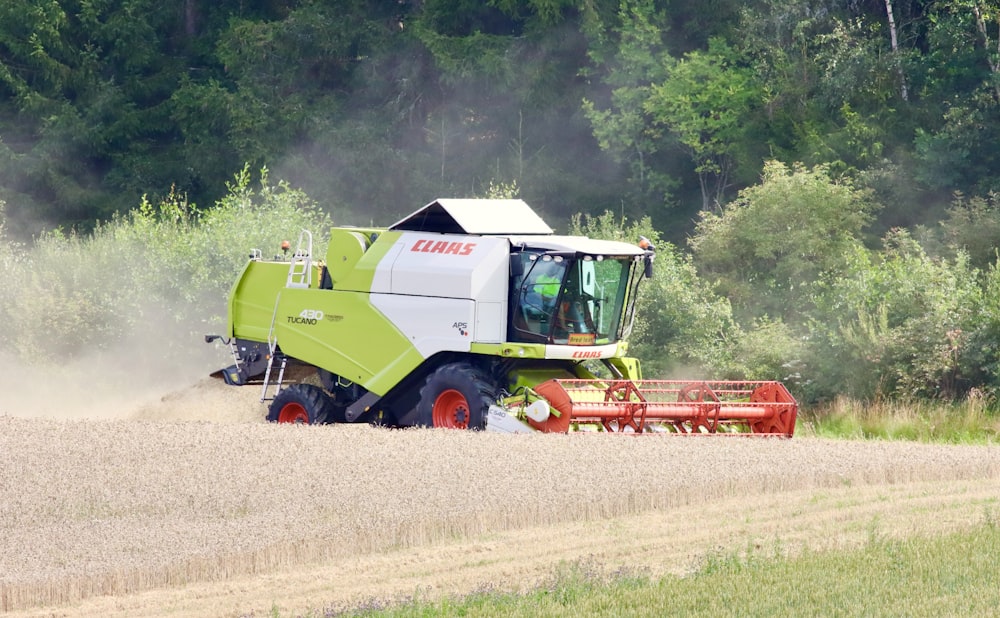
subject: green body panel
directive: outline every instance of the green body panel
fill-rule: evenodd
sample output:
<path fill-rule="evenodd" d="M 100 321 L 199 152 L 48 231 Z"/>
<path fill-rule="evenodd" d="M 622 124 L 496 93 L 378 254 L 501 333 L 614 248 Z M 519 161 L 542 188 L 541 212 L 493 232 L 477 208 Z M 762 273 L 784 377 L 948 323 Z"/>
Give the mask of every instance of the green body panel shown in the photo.
<path fill-rule="evenodd" d="M 331 232 L 326 261 L 328 272 L 334 287 L 347 275 L 352 271 L 367 249 L 370 244 L 364 234 L 349 230 L 335 227 Z"/>
<path fill-rule="evenodd" d="M 470 352 L 487 356 L 499 356 L 507 358 L 534 359 L 544 359 L 546 346 L 542 344 L 516 343 L 503 343 L 499 344 L 487 343 L 472 343 L 470 347 Z"/>
<path fill-rule="evenodd" d="M 401 235 L 399 232 L 381 232 L 377 239 L 357 261 L 353 269 L 343 274 L 341 279 L 335 282 L 334 289 L 367 292 L 371 291 L 376 269 L 394 246 Z M 346 232 L 379 233 L 379 230 L 362 230 L 348 229 Z M 327 253 L 333 260 L 338 257 L 331 248 Z M 329 246 L 335 246 L 332 241 Z"/>
<path fill-rule="evenodd" d="M 608 358 L 609 362 L 621 372 L 623 377 L 630 380 L 637 381 L 642 379 L 641 365 L 639 359 L 631 357 Z"/>
<path fill-rule="evenodd" d="M 383 395 L 420 365 L 424 359 L 404 335 L 371 304 L 367 293 L 331 290 L 303 289 L 281 289 L 275 316 L 275 335 L 283 353 L 334 373 L 346 379 L 359 384 L 375 394 Z"/>
<path fill-rule="evenodd" d="M 229 336 L 255 341 L 267 342 L 277 297 L 285 288 L 289 269 L 288 262 L 266 262 L 252 259 L 246 265 L 230 292 L 228 312 Z M 319 268 L 313 274 L 313 285 L 317 285 L 319 280 Z"/>
<path fill-rule="evenodd" d="M 533 364 L 529 363 L 516 367 L 508 374 L 510 392 L 518 392 L 522 388 L 533 388 L 549 379 L 600 379 L 583 364 Z M 641 373 L 638 359 L 629 357 L 605 359 L 612 365 L 621 372 L 624 379 L 635 381 L 641 380 Z"/>
<path fill-rule="evenodd" d="M 332 372 L 381 396 L 420 365 L 424 359 L 404 335 L 369 302 L 369 294 L 377 265 L 389 252 L 399 234 L 376 229 L 335 228 L 330 236 L 341 242 L 330 244 L 326 259 L 338 262 L 333 290 L 319 288 L 322 265 L 313 263 L 312 286 L 308 289 L 286 288 L 290 263 L 250 260 L 231 290 L 229 298 L 229 336 L 252 341 L 267 342 L 272 332 L 284 354 Z M 373 233 L 377 235 L 377 241 L 367 247 Z"/>
<path fill-rule="evenodd" d="M 330 233 L 328 248 L 326 258 L 326 263 L 334 288 L 343 289 L 342 282 L 356 268 L 358 263 L 374 242 L 373 238 L 377 239 L 385 233 L 385 229 L 371 228 L 333 228 Z M 391 240 L 387 239 L 384 246 L 391 246 Z"/>
<path fill-rule="evenodd" d="M 523 388 L 533 388 L 546 381 L 553 379 L 572 379 L 592 377 L 588 375 L 578 375 L 579 365 L 574 366 L 562 364 L 552 364 L 548 365 L 531 365 L 518 367 L 512 370 L 507 376 L 510 384 L 508 390 L 513 393 L 518 393 Z"/>

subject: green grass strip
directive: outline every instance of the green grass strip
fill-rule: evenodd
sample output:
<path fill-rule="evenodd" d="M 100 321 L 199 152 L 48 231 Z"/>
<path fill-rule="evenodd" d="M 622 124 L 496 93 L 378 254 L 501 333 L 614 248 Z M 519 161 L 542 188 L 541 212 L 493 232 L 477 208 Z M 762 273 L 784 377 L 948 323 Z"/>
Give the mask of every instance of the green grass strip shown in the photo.
<path fill-rule="evenodd" d="M 985 513 L 986 523 L 973 531 L 932 538 L 888 540 L 873 534 L 864 547 L 852 551 L 807 553 L 787 559 L 778 548 L 769 554 L 759 549 L 707 556 L 698 570 L 687 576 L 670 576 L 655 580 L 640 573 L 624 571 L 608 573 L 588 562 L 563 566 L 549 583 L 523 594 L 483 590 L 464 597 L 432 600 L 414 599 L 386 608 L 386 602 L 373 599 L 363 607 L 324 610 L 309 617 L 355 616 L 374 617 L 426 617 L 451 616 L 475 617 L 594 616 L 817 616 L 832 617 L 875 616 L 1000 616 L 1000 528 L 993 513 Z"/>

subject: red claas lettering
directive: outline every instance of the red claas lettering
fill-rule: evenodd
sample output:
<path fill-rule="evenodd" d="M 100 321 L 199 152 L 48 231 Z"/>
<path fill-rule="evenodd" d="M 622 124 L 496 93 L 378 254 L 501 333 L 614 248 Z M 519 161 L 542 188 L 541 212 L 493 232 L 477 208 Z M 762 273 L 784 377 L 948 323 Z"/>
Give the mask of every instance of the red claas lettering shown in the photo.
<path fill-rule="evenodd" d="M 435 242 L 428 239 L 419 239 L 411 247 L 411 252 L 417 252 L 466 256 L 471 254 L 476 247 L 476 243 L 470 243 L 439 241 Z"/>

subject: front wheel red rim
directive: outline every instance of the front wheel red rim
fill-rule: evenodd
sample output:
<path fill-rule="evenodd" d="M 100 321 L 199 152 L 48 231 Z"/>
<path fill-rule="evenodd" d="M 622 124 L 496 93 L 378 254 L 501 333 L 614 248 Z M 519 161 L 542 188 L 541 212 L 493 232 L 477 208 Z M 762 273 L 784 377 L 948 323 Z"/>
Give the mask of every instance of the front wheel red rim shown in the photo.
<path fill-rule="evenodd" d="M 289 403 L 282 407 L 278 415 L 278 423 L 301 423 L 308 424 L 309 420 L 308 412 L 301 404 L 295 403 Z"/>
<path fill-rule="evenodd" d="M 435 400 L 432 411 L 432 418 L 434 427 L 457 429 L 467 429 L 469 424 L 469 405 L 464 395 L 456 390 L 450 389 L 441 393 Z"/>

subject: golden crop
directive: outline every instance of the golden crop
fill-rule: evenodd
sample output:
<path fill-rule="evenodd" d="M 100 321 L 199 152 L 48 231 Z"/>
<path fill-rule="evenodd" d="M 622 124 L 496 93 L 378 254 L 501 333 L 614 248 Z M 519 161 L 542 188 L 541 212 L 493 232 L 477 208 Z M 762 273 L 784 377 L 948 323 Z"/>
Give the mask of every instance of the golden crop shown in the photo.
<path fill-rule="evenodd" d="M 440 430 L 390 430 L 359 426 L 280 426 L 261 423 L 47 420 L 0 417 L 0 611 L 71 602 L 78 599 L 271 571 L 285 566 L 536 525 L 614 517 L 726 498 L 811 488 L 1000 476 L 1000 449 L 993 447 L 951 447 L 907 443 L 660 436 L 590 435 L 507 435 Z"/>

